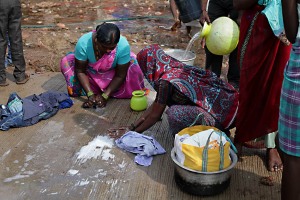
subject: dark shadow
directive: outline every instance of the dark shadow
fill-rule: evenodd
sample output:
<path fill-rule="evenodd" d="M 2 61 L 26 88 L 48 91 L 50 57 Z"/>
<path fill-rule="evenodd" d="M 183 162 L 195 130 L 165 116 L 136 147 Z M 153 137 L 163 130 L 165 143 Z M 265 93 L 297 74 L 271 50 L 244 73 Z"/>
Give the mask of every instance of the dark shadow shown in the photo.
<path fill-rule="evenodd" d="M 41 87 L 45 90 L 47 91 L 48 90 L 52 90 L 64 92 L 67 92 L 66 82 L 64 76 L 60 73 L 52 77 L 43 83 Z M 35 75 L 38 76 L 38 75 L 39 74 Z"/>
<path fill-rule="evenodd" d="M 267 155 L 266 155 L 267 153 L 266 148 L 252 148 L 244 147 L 243 145 L 242 153 L 240 159 L 241 161 L 248 156 L 256 155 L 257 156 L 261 159 L 266 170 L 267 170 L 267 164 L 268 166 L 267 159 Z M 274 171 L 273 173 L 275 173 Z"/>

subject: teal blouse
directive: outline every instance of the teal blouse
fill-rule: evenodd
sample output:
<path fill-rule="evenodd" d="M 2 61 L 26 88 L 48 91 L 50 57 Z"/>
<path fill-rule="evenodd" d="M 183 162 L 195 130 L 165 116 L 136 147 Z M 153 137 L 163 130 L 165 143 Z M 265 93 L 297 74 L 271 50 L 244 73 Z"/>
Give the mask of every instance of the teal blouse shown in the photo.
<path fill-rule="evenodd" d="M 75 48 L 75 58 L 82 61 L 87 61 L 91 63 L 95 63 L 96 61 L 92 40 L 92 31 L 81 36 L 78 41 Z M 119 41 L 117 45 L 117 49 L 116 54 L 113 65 L 113 69 L 118 64 L 120 65 L 128 63 L 130 60 L 130 48 L 129 44 L 127 40 L 124 36 L 121 36 Z"/>

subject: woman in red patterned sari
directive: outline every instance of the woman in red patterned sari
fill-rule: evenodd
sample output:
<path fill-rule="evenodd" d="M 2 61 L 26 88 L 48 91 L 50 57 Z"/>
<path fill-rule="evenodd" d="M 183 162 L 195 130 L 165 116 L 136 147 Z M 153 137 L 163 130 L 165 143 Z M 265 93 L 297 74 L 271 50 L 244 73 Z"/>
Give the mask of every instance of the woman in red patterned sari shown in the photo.
<path fill-rule="evenodd" d="M 187 65 L 169 56 L 157 45 L 151 45 L 146 47 L 138 53 L 137 58 L 138 62 L 145 77 L 157 93 L 155 101 L 146 111 L 143 116 L 132 125 L 131 129 L 141 133 L 149 128 L 162 118 L 161 117 L 167 106 L 170 108 L 166 111 L 169 123 L 171 133 L 175 134 L 179 131 L 193 124 L 197 124 L 213 126 L 225 131 L 233 124 L 237 110 L 238 102 L 238 92 L 229 84 L 218 78 L 215 74 L 210 71 L 201 69 L 202 68 Z"/>

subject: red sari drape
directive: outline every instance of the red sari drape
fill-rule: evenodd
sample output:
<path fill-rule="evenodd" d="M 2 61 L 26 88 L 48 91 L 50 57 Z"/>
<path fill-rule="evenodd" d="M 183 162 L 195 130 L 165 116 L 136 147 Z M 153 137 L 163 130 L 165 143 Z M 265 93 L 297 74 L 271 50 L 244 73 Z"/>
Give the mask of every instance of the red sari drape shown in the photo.
<path fill-rule="evenodd" d="M 238 48 L 238 62 L 240 66 L 240 84 L 239 107 L 236 120 L 236 130 L 235 141 L 241 143 L 249 141 L 275 131 L 278 129 L 278 122 L 280 95 L 283 78 L 283 72 L 286 64 L 289 58 L 291 46 L 287 46 L 274 35 L 265 16 L 259 12 L 264 8 L 260 6 L 256 6 L 251 9 L 244 11 L 241 21 L 240 32 L 240 40 Z"/>

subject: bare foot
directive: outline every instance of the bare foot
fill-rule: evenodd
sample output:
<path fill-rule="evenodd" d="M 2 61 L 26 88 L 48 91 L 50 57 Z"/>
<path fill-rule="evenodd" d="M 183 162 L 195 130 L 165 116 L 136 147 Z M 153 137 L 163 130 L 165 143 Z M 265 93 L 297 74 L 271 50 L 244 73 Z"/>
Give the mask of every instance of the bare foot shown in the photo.
<path fill-rule="evenodd" d="M 278 152 L 276 148 L 268 148 L 267 151 L 267 169 L 272 172 L 275 172 L 283 170 L 283 168 L 282 161 Z"/>

